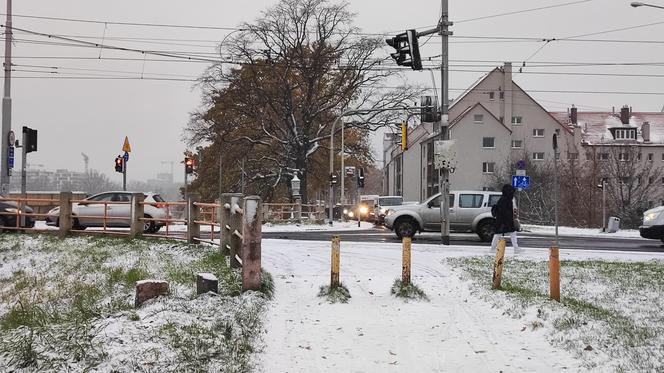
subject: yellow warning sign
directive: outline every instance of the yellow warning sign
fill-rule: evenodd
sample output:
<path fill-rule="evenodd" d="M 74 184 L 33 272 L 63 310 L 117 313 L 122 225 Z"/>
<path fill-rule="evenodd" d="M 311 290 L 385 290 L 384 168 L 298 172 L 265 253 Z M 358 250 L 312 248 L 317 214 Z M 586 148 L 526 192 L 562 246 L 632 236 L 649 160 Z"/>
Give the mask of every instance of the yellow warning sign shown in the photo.
<path fill-rule="evenodd" d="M 131 147 L 129 143 L 128 137 L 126 135 L 122 149 L 122 151 L 127 152 L 131 152 Z"/>

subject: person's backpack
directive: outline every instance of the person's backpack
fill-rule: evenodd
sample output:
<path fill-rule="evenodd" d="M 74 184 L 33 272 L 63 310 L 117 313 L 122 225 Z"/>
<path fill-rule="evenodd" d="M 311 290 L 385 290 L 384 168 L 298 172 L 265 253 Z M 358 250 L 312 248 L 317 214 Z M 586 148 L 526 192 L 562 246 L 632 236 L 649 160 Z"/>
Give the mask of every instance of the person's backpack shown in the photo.
<path fill-rule="evenodd" d="M 494 219 L 497 215 L 498 210 L 497 205 L 498 204 L 494 204 L 491 209 L 491 214 L 493 218 L 494 216 Z"/>

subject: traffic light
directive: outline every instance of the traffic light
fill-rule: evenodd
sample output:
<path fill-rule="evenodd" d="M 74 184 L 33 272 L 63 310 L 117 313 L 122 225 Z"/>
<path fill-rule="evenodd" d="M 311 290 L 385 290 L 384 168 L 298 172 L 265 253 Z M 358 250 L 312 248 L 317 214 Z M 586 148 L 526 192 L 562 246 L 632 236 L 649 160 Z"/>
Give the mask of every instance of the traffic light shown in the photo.
<path fill-rule="evenodd" d="M 391 57 L 401 66 L 408 66 L 415 70 L 422 70 L 422 65 L 420 55 L 418 38 L 416 30 L 407 30 L 406 32 L 398 35 L 390 39 L 386 39 L 386 43 L 390 46 L 396 49 L 396 53 L 391 53 Z"/>
<path fill-rule="evenodd" d="M 440 121 L 440 115 L 438 111 L 437 105 L 437 101 L 431 96 L 421 96 L 420 101 L 421 105 L 420 116 L 420 121 L 424 123 L 432 123 Z"/>
<path fill-rule="evenodd" d="M 185 172 L 186 174 L 190 174 L 193 173 L 194 167 L 194 162 L 192 158 L 186 157 L 185 158 L 184 162 L 185 166 Z"/>
<path fill-rule="evenodd" d="M 37 151 L 37 130 L 29 128 L 25 126 L 22 127 L 22 132 L 26 134 L 26 142 L 24 145 L 26 148 L 26 153 Z"/>
<path fill-rule="evenodd" d="M 118 172 L 122 173 L 124 169 L 124 159 L 122 156 L 118 155 L 115 159 L 115 171 Z"/>
<path fill-rule="evenodd" d="M 331 185 L 335 185 L 338 184 L 338 175 L 335 173 L 331 173 L 330 176 L 330 183 Z"/>
<path fill-rule="evenodd" d="M 365 179 L 363 171 L 363 168 L 359 168 L 358 173 L 357 181 L 358 183 L 358 188 L 364 188 L 365 184 Z"/>
<path fill-rule="evenodd" d="M 401 147 L 403 151 L 409 150 L 408 149 L 408 128 L 407 121 L 406 123 L 405 121 L 401 123 Z"/>

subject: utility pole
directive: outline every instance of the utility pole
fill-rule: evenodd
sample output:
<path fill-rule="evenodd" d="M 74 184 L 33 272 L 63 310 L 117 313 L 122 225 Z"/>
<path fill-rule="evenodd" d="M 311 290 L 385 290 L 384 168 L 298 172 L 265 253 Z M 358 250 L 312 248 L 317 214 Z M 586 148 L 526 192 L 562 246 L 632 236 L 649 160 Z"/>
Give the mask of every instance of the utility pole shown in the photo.
<path fill-rule="evenodd" d="M 453 34 L 448 29 L 454 23 L 448 22 L 448 0 L 441 0 L 441 9 L 442 9 L 439 27 L 439 35 L 441 35 L 442 43 L 441 82 L 441 112 L 440 135 L 440 140 L 449 140 L 448 124 L 449 120 L 448 116 L 449 102 L 449 36 Z M 441 218 L 441 241 L 443 245 L 450 245 L 449 200 L 449 168 L 443 167 L 439 172 L 439 190 L 441 194 L 440 212 Z"/>
<path fill-rule="evenodd" d="M 8 162 L 8 148 L 14 144 L 8 144 L 8 139 L 11 128 L 11 74 L 12 64 L 11 53 L 13 29 L 12 28 L 12 0 L 7 0 L 7 13 L 5 29 L 5 48 L 4 77 L 4 93 L 2 101 L 2 128 L 0 153 L 0 191 L 3 195 L 8 192 L 11 172 Z"/>

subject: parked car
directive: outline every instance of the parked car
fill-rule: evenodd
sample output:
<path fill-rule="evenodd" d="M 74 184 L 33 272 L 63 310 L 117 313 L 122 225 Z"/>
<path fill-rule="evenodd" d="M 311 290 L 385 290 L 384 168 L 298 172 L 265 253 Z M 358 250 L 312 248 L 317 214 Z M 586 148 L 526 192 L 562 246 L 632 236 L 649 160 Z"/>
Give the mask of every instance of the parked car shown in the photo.
<path fill-rule="evenodd" d="M 377 205 L 375 208 L 375 224 L 380 225 L 384 223 L 384 219 L 386 214 L 388 210 L 394 207 L 403 205 L 404 204 L 402 196 L 379 196 Z"/>
<path fill-rule="evenodd" d="M 461 232 L 475 232 L 482 241 L 490 241 L 494 233 L 495 221 L 491 214 L 491 207 L 496 204 L 501 196 L 501 192 L 481 191 L 452 191 L 449 195 L 449 206 L 450 230 Z M 396 206 L 387 210 L 385 220 L 385 226 L 394 231 L 398 238 L 414 236 L 417 232 L 428 231 L 440 231 L 441 227 L 440 206 L 440 194 L 436 194 L 420 204 Z"/>
<path fill-rule="evenodd" d="M 17 212 L 19 211 L 19 207 L 17 201 L 11 200 L 5 200 L 6 196 L 1 196 L 2 200 L 0 200 L 0 227 L 17 227 Z M 35 223 L 33 216 L 25 216 L 21 227 L 26 228 L 30 228 L 34 227 Z M 29 214 L 33 213 L 33 209 L 29 205 L 24 205 L 21 212 Z"/>
<path fill-rule="evenodd" d="M 644 212 L 643 222 L 639 229 L 641 237 L 651 239 L 658 239 L 664 242 L 664 206 L 661 206 L 648 210 Z"/>
<path fill-rule="evenodd" d="M 84 229 L 88 227 L 103 227 L 105 211 L 106 209 L 106 216 L 114 219 L 107 219 L 106 223 L 106 227 L 130 227 L 131 207 L 130 203 L 132 194 L 137 192 L 119 191 L 111 191 L 94 195 L 72 205 L 73 223 L 74 229 Z M 161 206 L 165 201 L 159 194 L 149 193 L 144 193 L 144 217 L 155 219 L 167 219 L 167 211 Z M 149 233 L 154 233 L 167 223 L 159 220 L 144 221 L 144 232 Z M 48 212 L 46 224 L 52 226 L 59 226 L 59 218 L 60 208 L 56 207 Z M 124 204 L 110 203 L 106 204 L 103 202 L 125 202 Z M 115 219 L 116 218 L 127 218 L 125 219 Z"/>

